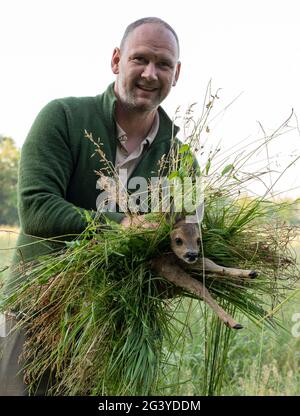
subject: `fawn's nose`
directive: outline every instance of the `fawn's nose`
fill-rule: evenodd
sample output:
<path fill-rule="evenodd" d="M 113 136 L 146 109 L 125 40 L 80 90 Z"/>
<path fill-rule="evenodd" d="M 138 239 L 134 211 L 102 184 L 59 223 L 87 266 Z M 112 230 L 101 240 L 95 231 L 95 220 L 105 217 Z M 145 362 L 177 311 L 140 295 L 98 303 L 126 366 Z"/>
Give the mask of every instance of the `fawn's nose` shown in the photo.
<path fill-rule="evenodd" d="M 198 253 L 196 252 L 189 251 L 188 253 L 187 251 L 183 257 L 187 260 L 185 261 L 191 262 L 195 262 L 198 258 Z"/>

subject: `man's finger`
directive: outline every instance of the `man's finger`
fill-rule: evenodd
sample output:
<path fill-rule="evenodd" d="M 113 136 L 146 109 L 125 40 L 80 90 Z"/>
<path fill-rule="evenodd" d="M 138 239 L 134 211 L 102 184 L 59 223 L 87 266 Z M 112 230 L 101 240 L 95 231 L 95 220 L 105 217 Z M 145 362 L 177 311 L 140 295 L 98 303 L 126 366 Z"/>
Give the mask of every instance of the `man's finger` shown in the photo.
<path fill-rule="evenodd" d="M 144 222 L 146 223 L 142 223 L 141 226 L 144 228 L 151 228 L 155 229 L 158 228 L 159 224 L 158 223 L 154 223 Z"/>

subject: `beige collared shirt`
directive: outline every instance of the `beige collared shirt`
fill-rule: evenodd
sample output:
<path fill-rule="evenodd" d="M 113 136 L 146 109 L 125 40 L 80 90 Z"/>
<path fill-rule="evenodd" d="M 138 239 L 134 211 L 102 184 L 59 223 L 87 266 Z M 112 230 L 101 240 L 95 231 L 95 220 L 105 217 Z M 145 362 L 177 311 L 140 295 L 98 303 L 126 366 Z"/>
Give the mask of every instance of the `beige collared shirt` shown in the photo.
<path fill-rule="evenodd" d="M 157 111 L 151 128 L 149 132 L 145 138 L 141 142 L 139 146 L 131 153 L 128 152 L 126 148 L 127 136 L 125 131 L 117 124 L 117 147 L 116 156 L 115 167 L 119 172 L 119 176 L 122 183 L 126 190 L 127 180 L 130 176 L 139 162 L 142 158 L 144 153 L 149 147 L 153 142 L 157 134 L 159 127 L 159 116 Z"/>

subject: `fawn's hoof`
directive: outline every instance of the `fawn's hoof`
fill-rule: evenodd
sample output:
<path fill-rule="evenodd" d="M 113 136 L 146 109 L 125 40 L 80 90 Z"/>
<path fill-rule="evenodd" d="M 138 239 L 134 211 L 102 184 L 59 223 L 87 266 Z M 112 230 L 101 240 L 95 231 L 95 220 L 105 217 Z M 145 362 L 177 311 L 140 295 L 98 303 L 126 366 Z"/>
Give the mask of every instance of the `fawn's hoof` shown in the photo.
<path fill-rule="evenodd" d="M 235 329 L 243 329 L 243 326 L 242 325 L 238 323 L 239 324 L 237 324 L 232 328 Z"/>
<path fill-rule="evenodd" d="M 251 271 L 249 275 L 250 279 L 251 277 L 252 279 L 257 277 L 258 275 L 259 274 L 255 271 Z"/>

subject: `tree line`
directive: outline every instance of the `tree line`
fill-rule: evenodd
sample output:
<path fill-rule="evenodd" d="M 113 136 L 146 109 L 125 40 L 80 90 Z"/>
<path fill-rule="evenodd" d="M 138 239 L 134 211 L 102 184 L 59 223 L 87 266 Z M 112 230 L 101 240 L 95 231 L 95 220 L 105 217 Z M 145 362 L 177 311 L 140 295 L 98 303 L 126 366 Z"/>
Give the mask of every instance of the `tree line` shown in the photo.
<path fill-rule="evenodd" d="M 18 169 L 20 155 L 20 151 L 11 137 L 0 135 L 0 224 L 5 225 L 19 225 L 17 206 L 17 191 Z"/>

